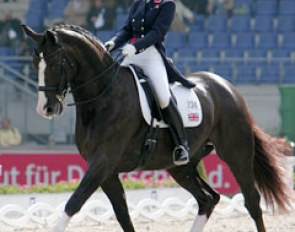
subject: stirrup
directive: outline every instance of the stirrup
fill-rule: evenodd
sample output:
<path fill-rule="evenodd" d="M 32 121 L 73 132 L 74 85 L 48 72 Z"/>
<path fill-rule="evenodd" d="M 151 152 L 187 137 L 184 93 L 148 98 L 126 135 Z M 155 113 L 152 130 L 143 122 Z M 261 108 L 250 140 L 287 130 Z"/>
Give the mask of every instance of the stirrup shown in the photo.
<path fill-rule="evenodd" d="M 176 146 L 173 152 L 173 161 L 175 165 L 186 165 L 190 160 L 188 151 L 183 145 L 179 145 L 177 146 Z"/>

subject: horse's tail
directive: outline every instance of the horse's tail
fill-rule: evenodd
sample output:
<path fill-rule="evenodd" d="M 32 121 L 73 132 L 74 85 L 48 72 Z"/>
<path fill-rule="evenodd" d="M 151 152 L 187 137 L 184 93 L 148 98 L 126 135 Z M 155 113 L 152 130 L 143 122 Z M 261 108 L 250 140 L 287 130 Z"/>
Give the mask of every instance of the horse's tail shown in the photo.
<path fill-rule="evenodd" d="M 275 209 L 275 205 L 277 205 L 278 209 L 286 212 L 294 199 L 294 192 L 287 183 L 284 170 L 282 167 L 282 158 L 291 152 L 290 147 L 284 142 L 276 138 L 270 136 L 257 126 L 255 122 L 251 119 L 254 137 L 255 152 L 254 161 L 254 173 L 257 186 L 264 198 L 267 205 L 272 207 L 273 211 Z"/>

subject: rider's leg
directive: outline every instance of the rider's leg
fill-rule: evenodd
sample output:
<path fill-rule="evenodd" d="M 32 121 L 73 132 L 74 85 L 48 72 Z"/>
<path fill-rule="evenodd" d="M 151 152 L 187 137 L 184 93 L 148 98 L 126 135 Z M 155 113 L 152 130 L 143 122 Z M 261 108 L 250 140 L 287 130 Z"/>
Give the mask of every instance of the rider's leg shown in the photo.
<path fill-rule="evenodd" d="M 189 159 L 188 148 L 188 144 L 186 134 L 183 126 L 183 122 L 179 112 L 176 106 L 171 97 L 168 81 L 167 73 L 165 65 L 159 53 L 156 48 L 152 46 L 142 53 L 133 56 L 125 60 L 123 64 L 133 63 L 137 65 L 142 68 L 144 72 L 150 79 L 152 83 L 158 99 L 161 109 L 163 109 L 164 119 L 169 125 L 176 144 L 173 154 L 174 162 L 177 165 L 182 165 L 188 163 Z"/>
<path fill-rule="evenodd" d="M 163 113 L 164 119 L 169 126 L 172 133 L 172 137 L 176 135 L 176 138 L 174 140 L 177 146 L 175 148 L 173 152 L 173 156 L 174 162 L 177 165 L 183 165 L 188 163 L 189 161 L 189 150 L 187 138 L 180 113 L 177 108 L 176 105 L 172 99 L 170 99 L 168 106 L 163 109 Z"/>

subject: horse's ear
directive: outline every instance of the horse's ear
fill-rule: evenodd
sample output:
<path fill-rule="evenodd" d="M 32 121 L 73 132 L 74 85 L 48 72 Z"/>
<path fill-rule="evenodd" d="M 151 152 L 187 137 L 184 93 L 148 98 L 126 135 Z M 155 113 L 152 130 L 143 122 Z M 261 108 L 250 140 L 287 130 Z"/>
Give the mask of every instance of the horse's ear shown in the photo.
<path fill-rule="evenodd" d="M 58 43 L 59 42 L 57 33 L 54 31 L 48 30 L 46 33 L 47 37 L 53 44 L 57 45 Z"/>
<path fill-rule="evenodd" d="M 33 40 L 37 42 L 41 37 L 42 39 L 43 34 L 35 32 L 32 28 L 26 25 L 23 24 L 21 25 L 26 35 L 33 39 Z"/>

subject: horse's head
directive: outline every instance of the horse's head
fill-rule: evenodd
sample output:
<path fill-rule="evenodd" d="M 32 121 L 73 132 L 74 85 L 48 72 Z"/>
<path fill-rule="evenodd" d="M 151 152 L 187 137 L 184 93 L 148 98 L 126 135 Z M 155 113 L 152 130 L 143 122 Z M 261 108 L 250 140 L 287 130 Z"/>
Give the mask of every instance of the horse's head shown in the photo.
<path fill-rule="evenodd" d="M 39 84 L 38 93 L 38 100 L 37 111 L 39 115 L 46 118 L 50 118 L 61 114 L 63 110 L 63 100 L 65 96 L 66 92 L 68 88 L 68 79 L 70 75 L 73 75 L 73 66 L 66 54 L 63 47 L 59 41 L 59 36 L 57 32 L 52 30 L 49 30 L 44 33 L 37 33 L 27 26 L 23 24 L 23 28 L 26 34 L 30 37 L 36 42 L 36 46 L 33 53 L 33 61 L 34 65 L 38 71 L 38 86 Z"/>

